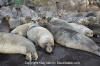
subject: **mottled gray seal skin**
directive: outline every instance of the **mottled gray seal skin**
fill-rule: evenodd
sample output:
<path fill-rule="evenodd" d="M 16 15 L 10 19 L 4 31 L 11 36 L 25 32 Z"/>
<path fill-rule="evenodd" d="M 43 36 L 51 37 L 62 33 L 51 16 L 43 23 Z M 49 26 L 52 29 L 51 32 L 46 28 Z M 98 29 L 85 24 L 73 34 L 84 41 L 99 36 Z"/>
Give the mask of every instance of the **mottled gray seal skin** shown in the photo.
<path fill-rule="evenodd" d="M 93 31 L 85 26 L 84 25 L 80 25 L 75 23 L 69 23 L 69 25 L 70 25 L 78 32 L 84 35 L 89 37 L 93 37 Z"/>
<path fill-rule="evenodd" d="M 54 44 L 54 40 L 53 36 L 47 29 L 36 24 L 35 26 L 35 24 L 31 24 L 28 31 L 27 32 L 27 37 L 32 41 L 33 41 L 43 49 L 47 50 L 46 51 L 46 52 L 51 53 L 53 50 Z"/>
<path fill-rule="evenodd" d="M 34 45 L 31 41 L 21 36 L 13 34 L 8 33 L 0 32 L 0 53 L 5 53 L 9 54 L 10 52 L 10 54 L 17 53 L 21 54 L 26 55 L 26 59 L 30 61 L 31 61 L 33 60 L 31 59 L 36 60 L 38 59 L 38 55 Z"/>
<path fill-rule="evenodd" d="M 84 35 L 89 37 L 93 37 L 93 31 L 85 26 L 84 25 L 80 25 L 75 23 L 69 23 L 64 20 L 57 18 L 52 18 L 50 22 L 55 25 L 59 26 L 62 25 L 62 27 L 71 29 L 71 27 L 73 31 L 74 30 Z"/>
<path fill-rule="evenodd" d="M 56 22 L 50 22 L 46 24 L 45 25 L 45 26 L 53 35 L 56 42 L 61 45 L 67 47 L 71 48 L 76 49 L 87 51 L 95 54 L 100 56 L 100 47 L 96 45 L 96 43 L 89 38 L 79 33 L 74 30 L 72 30 L 72 29 L 69 25 L 67 29 L 67 26 L 65 29 L 64 25 L 66 24 L 61 24 L 55 21 Z"/>

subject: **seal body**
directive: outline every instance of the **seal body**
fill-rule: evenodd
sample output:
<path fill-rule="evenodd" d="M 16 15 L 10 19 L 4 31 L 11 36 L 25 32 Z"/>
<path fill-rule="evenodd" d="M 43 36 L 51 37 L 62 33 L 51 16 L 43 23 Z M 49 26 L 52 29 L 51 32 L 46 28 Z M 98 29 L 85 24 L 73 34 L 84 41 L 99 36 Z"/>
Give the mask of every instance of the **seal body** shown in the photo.
<path fill-rule="evenodd" d="M 64 25 L 63 24 L 59 24 L 59 23 L 55 21 L 55 23 L 53 22 L 48 22 L 50 23 L 46 24 L 46 28 L 52 33 L 54 37 L 56 42 L 61 45 L 67 47 L 71 48 L 76 49 L 82 50 L 94 53 L 95 54 L 100 56 L 100 48 L 97 44 L 96 46 L 96 43 L 89 38 L 84 35 L 83 35 L 79 33 L 74 30 L 73 31 L 71 27 L 70 29 L 68 25 L 68 27 L 64 27 Z"/>
<path fill-rule="evenodd" d="M 63 28 L 68 28 L 72 30 L 76 31 L 80 33 L 89 37 L 92 37 L 93 35 L 93 31 L 92 30 L 88 28 L 83 25 L 78 24 L 74 23 L 69 23 L 64 20 L 56 18 L 53 18 L 53 20 L 52 18 L 50 22 L 54 25 L 58 26 L 62 25 Z M 71 28 L 72 28 L 73 29 L 71 29 Z"/>
<path fill-rule="evenodd" d="M 52 34 L 45 28 L 39 26 L 35 26 L 37 27 L 34 27 L 29 30 L 28 29 L 27 36 L 28 38 L 33 41 L 41 47 L 41 48 L 46 49 L 47 52 L 51 53 L 52 52 L 52 48 L 54 45 L 54 39 Z"/>
<path fill-rule="evenodd" d="M 16 35 L 8 33 L 2 33 L 1 31 L 0 36 L 0 53 L 8 53 L 6 54 L 11 53 L 12 54 L 13 53 L 17 53 L 26 55 L 26 59 L 30 61 L 31 61 L 33 56 L 34 60 L 37 60 L 38 56 L 34 45 L 31 41 L 23 37 Z"/>
<path fill-rule="evenodd" d="M 80 25 L 73 23 L 69 23 L 76 31 L 84 35 L 89 37 L 93 37 L 93 31 L 90 29 L 82 25 Z"/>

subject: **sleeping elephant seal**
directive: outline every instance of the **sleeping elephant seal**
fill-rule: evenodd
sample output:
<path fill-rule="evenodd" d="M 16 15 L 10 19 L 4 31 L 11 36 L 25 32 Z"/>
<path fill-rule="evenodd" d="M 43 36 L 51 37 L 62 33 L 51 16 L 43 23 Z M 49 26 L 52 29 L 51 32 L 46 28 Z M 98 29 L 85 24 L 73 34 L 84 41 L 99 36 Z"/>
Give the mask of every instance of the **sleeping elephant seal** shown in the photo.
<path fill-rule="evenodd" d="M 89 37 L 93 37 L 93 31 L 90 29 L 82 25 L 81 25 L 74 23 L 69 23 L 76 31 L 84 35 Z"/>
<path fill-rule="evenodd" d="M 7 53 L 13 54 L 14 53 L 18 53 L 26 55 L 26 59 L 30 61 L 33 59 L 36 60 L 38 59 L 38 55 L 34 45 L 32 42 L 25 38 L 20 36 L 8 33 L 6 33 L 0 32 L 0 53 L 5 53 L 9 54 Z"/>
<path fill-rule="evenodd" d="M 56 22 L 52 22 L 50 21 L 49 23 L 45 24 L 45 27 L 52 33 L 54 37 L 56 42 L 61 45 L 67 47 L 75 49 L 78 49 L 86 51 L 91 52 L 95 54 L 100 56 L 100 47 L 96 45 L 96 43 L 89 38 L 79 33 L 74 30 L 73 31 L 71 27 L 70 29 L 68 25 L 68 29 L 66 26 L 66 28 L 62 27 L 65 25 L 63 24 L 59 24 L 59 23 L 55 21 Z"/>
<path fill-rule="evenodd" d="M 31 23 L 26 23 L 28 24 L 24 24 L 17 27 L 13 30 L 12 29 L 11 33 L 19 35 L 26 37 L 27 35 L 27 33 L 29 26 Z"/>
<path fill-rule="evenodd" d="M 33 22 L 33 24 L 31 24 L 27 32 L 27 37 L 31 40 L 35 42 L 37 44 L 42 48 L 46 50 L 46 52 L 51 53 L 53 51 L 54 41 L 53 35 L 45 28 L 41 27 L 40 26 L 36 24 L 36 26 Z"/>
<path fill-rule="evenodd" d="M 56 18 L 52 18 L 51 20 L 52 24 L 57 25 L 55 26 L 63 25 L 64 28 L 68 28 L 76 31 L 84 35 L 89 37 L 93 37 L 93 31 L 92 30 L 88 28 L 83 25 L 81 25 L 74 23 L 69 23 L 64 20 Z"/>

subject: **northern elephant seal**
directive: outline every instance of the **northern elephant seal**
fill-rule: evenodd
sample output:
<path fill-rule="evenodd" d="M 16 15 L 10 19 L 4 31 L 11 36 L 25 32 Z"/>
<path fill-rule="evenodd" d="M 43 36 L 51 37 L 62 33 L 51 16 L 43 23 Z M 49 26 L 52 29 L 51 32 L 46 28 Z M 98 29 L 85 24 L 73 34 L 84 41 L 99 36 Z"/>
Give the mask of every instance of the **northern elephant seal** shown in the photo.
<path fill-rule="evenodd" d="M 89 37 L 92 37 L 93 35 L 93 31 L 92 30 L 88 28 L 83 25 L 81 25 L 74 23 L 69 23 L 64 20 L 57 18 L 52 18 L 51 21 L 52 24 L 56 25 L 60 26 L 58 25 L 63 25 L 64 28 L 70 28 L 71 30 L 71 27 L 73 31 L 74 30 L 80 33 Z"/>
<path fill-rule="evenodd" d="M 38 59 L 38 55 L 34 45 L 31 41 L 23 37 L 13 34 L 8 33 L 0 32 L 0 53 L 7 53 L 7 54 L 11 53 L 9 54 L 18 53 L 26 55 L 26 59 L 30 61 L 31 61 L 33 57 L 34 60 L 37 60 Z"/>
<path fill-rule="evenodd" d="M 75 49 L 78 49 L 86 51 L 91 52 L 95 54 L 100 56 L 100 47 L 97 45 L 96 44 L 94 41 L 87 37 L 79 33 L 74 30 L 71 29 L 74 29 L 70 27 L 70 29 L 68 25 L 65 29 L 64 26 L 63 28 L 64 24 L 60 24 L 57 22 L 50 22 L 46 24 L 45 23 L 45 27 L 52 33 L 54 37 L 56 42 L 61 45 L 67 47 Z"/>
<path fill-rule="evenodd" d="M 51 53 L 53 51 L 54 41 L 53 35 L 45 28 L 38 25 L 31 24 L 30 26 L 32 26 L 28 28 L 30 29 L 27 31 L 27 37 L 31 40 L 35 42 L 37 44 L 42 48 L 44 49 L 49 53 Z"/>
<path fill-rule="evenodd" d="M 93 31 L 90 29 L 82 25 L 81 25 L 74 23 L 69 23 L 76 31 L 84 35 L 89 37 L 93 37 Z"/>

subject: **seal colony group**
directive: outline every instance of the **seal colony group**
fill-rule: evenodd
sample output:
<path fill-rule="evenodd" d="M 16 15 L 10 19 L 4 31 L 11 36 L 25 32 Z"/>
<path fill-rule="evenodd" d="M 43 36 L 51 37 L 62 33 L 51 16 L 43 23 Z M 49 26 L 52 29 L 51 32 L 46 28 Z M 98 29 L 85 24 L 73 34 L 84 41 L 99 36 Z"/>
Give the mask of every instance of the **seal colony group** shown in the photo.
<path fill-rule="evenodd" d="M 51 14 L 47 14 L 50 12 L 48 12 L 45 17 L 44 11 L 44 9 L 42 14 L 42 9 L 41 7 L 40 7 L 36 9 L 37 11 L 36 13 L 34 10 L 33 10 L 24 5 L 22 5 L 20 9 L 17 14 L 17 10 L 15 7 L 11 8 L 10 7 L 10 6 L 5 7 L 1 7 L 0 10 L 0 53 L 5 53 L 9 54 L 17 53 L 21 54 L 26 55 L 26 59 L 30 61 L 39 59 L 38 58 L 38 55 L 37 48 L 43 49 L 45 51 L 50 54 L 51 53 L 54 51 L 55 43 L 55 42 L 58 44 L 67 48 L 67 47 L 75 49 L 77 49 L 90 52 L 95 54 L 99 56 L 100 56 L 100 47 L 89 37 L 93 37 L 93 34 L 97 33 L 96 31 L 98 31 L 100 29 L 99 25 L 95 27 L 99 27 L 97 28 L 99 29 L 95 28 L 93 29 L 98 29 L 95 31 L 90 29 L 86 26 L 89 25 L 93 25 L 96 21 L 97 19 L 97 24 L 100 24 L 100 12 L 97 13 L 97 17 L 93 16 L 88 17 L 89 15 L 90 14 L 85 15 L 81 17 L 79 16 L 84 14 L 82 14 L 78 12 L 77 11 L 76 15 L 74 11 L 72 16 L 72 12 L 68 13 L 68 16 L 67 13 L 65 15 L 65 17 L 63 13 L 61 13 L 60 17 L 56 18 L 50 13 Z M 41 12 L 41 13 L 37 13 L 38 11 Z M 100 32 L 98 32 L 99 35 L 100 33 Z M 68 1 L 73 1 L 71 0 L 70 0 Z M 68 17 L 66 17 L 67 14 Z M 38 16 L 39 15 L 41 16 Z M 53 16 L 50 16 L 51 15 Z M 49 17 L 46 17 L 47 16 Z"/>
<path fill-rule="evenodd" d="M 38 58 L 38 56 L 35 46 L 38 45 L 42 50 L 43 48 L 46 52 L 51 53 L 54 49 L 53 50 L 54 46 L 54 39 L 55 41 L 55 42 L 62 46 L 71 48 L 76 49 L 87 51 L 95 54 L 99 56 L 100 56 L 100 48 L 94 41 L 89 38 L 93 36 L 93 31 L 86 27 L 85 26 L 73 23 L 68 23 L 64 20 L 56 18 L 46 19 L 42 20 L 45 22 L 39 21 L 33 21 L 32 22 L 31 17 L 28 22 L 26 22 L 23 24 L 19 26 L 15 26 L 17 27 L 10 32 L 12 33 L 8 33 L 5 31 L 0 32 L 0 53 L 19 53 L 25 55 L 26 55 L 26 59 L 30 61 L 35 60 L 39 59 Z M 6 18 L 0 21 L 2 22 L 5 21 L 8 25 L 9 23 L 10 17 L 7 19 L 5 19 L 9 16 L 5 16 Z M 43 24 L 39 23 L 42 22 Z M 2 26 L 2 23 L 1 24 Z"/>

